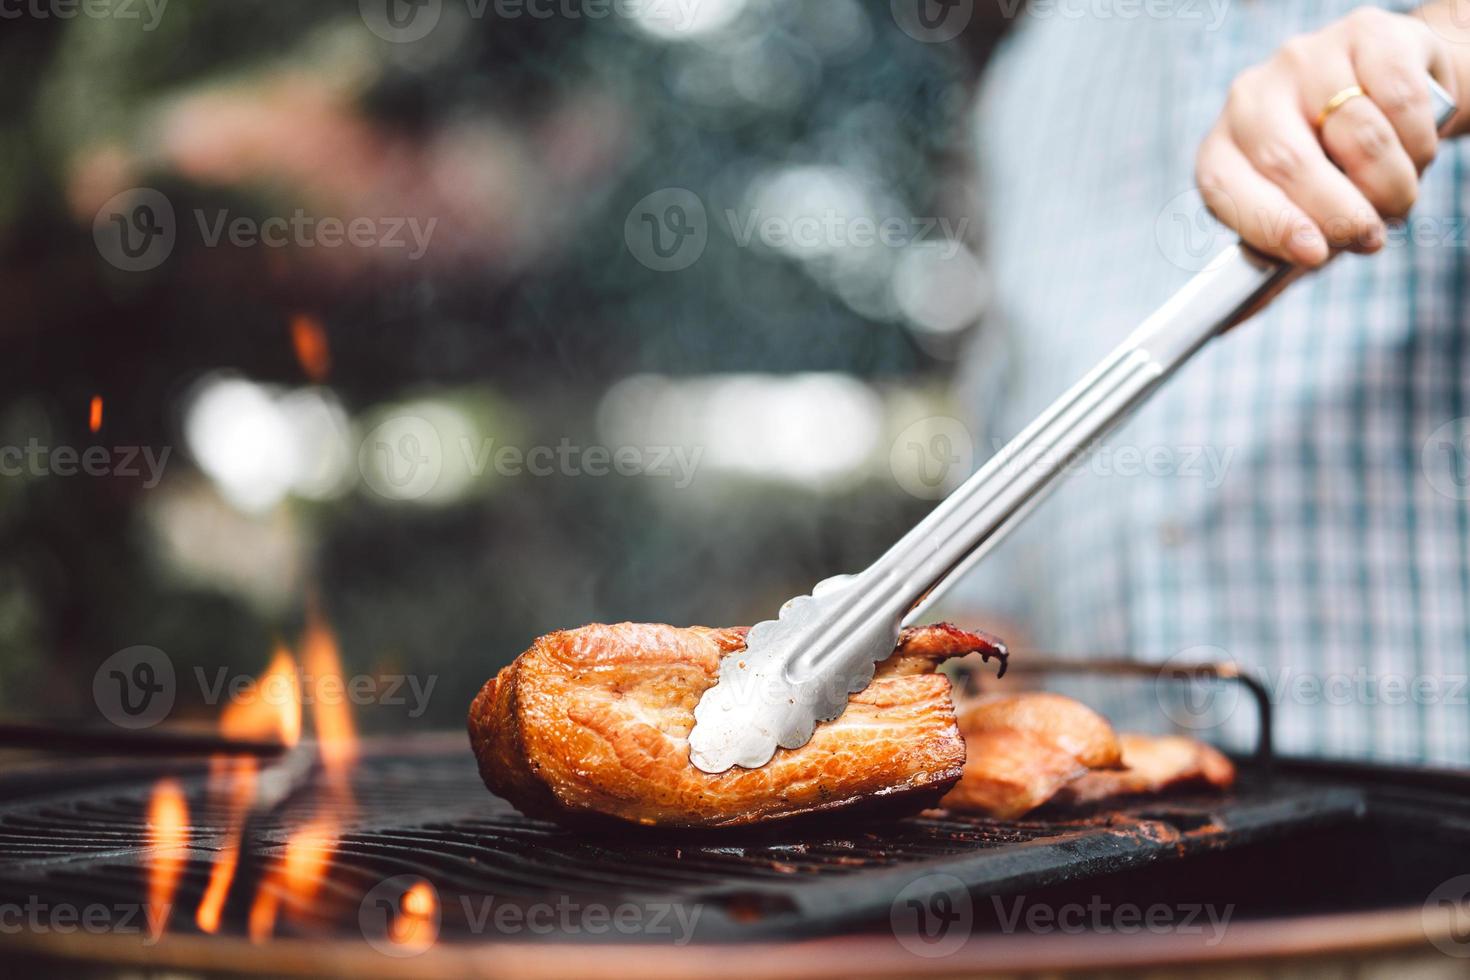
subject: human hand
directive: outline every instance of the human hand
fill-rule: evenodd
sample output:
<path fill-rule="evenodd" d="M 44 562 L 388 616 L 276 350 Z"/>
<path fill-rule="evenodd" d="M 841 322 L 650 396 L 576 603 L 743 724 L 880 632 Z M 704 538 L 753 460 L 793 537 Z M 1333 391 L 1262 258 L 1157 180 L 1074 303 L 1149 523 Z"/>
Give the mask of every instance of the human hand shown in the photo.
<path fill-rule="evenodd" d="M 1334 248 L 1373 253 L 1387 240 L 1384 219 L 1403 217 L 1417 198 L 1419 175 L 1435 155 L 1439 140 L 1426 79 L 1431 73 L 1454 97 L 1464 52 L 1449 41 L 1428 9 L 1408 16 L 1366 6 L 1316 32 L 1290 39 L 1267 62 L 1244 71 L 1233 82 L 1225 108 L 1199 149 L 1195 174 L 1203 199 L 1216 216 L 1256 249 L 1301 266 L 1315 267 L 1325 262 Z"/>

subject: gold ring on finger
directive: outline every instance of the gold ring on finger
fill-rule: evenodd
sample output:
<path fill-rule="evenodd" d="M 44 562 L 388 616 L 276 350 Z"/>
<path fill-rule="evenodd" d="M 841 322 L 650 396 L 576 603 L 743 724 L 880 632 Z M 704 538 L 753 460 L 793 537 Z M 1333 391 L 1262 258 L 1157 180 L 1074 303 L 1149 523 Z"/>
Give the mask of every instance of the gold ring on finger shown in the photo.
<path fill-rule="evenodd" d="M 1330 115 L 1352 99 L 1367 95 L 1359 85 L 1353 85 L 1341 90 L 1331 97 L 1317 117 L 1315 126 L 1320 130 Z"/>

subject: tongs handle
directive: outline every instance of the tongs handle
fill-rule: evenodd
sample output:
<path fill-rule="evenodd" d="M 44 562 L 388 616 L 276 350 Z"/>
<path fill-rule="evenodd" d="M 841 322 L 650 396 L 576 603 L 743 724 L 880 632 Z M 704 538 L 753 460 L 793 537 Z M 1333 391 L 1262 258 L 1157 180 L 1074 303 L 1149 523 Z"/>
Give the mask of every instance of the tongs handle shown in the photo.
<path fill-rule="evenodd" d="M 1064 467 L 1128 415 L 1213 337 L 1255 313 L 1306 270 L 1266 257 L 1240 242 L 1224 249 L 1095 368 L 1056 401 L 879 559 L 869 571 L 893 586 L 893 597 L 914 600 L 902 620 L 905 626 L 919 619 L 949 586 L 986 555 L 1044 495 Z M 1457 110 L 1452 98 L 1431 77 L 1429 84 L 1439 127 L 1447 123 Z"/>

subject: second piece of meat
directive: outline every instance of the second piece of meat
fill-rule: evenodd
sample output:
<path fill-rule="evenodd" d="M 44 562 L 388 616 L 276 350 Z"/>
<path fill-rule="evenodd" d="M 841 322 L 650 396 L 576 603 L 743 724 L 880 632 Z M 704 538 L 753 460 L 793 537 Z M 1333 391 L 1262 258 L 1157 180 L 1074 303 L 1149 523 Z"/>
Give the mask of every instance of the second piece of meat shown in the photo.
<path fill-rule="evenodd" d="M 940 802 L 945 808 L 1013 820 L 1048 802 L 1076 805 L 1101 803 L 1125 797 L 1156 794 L 1183 788 L 1224 789 L 1233 784 L 1236 769 L 1229 759 L 1213 747 L 1183 736 L 1117 735 L 1105 717 L 1073 699 L 1046 691 L 979 698 L 959 708 L 958 723 L 966 744 L 966 760 L 961 780 Z"/>
<path fill-rule="evenodd" d="M 1106 718 L 1072 698 L 1046 692 L 1028 692 L 1019 694 L 983 697 L 960 708 L 958 724 L 966 745 L 966 760 L 961 780 L 940 802 L 945 808 L 981 813 L 1003 819 L 1015 819 L 1051 799 L 1060 789 L 1094 769 L 1116 768 L 1122 764 L 1119 740 Z"/>

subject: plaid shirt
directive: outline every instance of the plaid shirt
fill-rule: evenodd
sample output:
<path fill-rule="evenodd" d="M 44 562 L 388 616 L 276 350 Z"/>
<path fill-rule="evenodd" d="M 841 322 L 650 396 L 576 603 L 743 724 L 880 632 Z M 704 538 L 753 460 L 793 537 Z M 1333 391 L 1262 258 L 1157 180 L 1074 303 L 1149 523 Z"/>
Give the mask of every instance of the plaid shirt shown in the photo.
<path fill-rule="evenodd" d="M 1257 319 L 1210 345 L 1087 462 L 965 583 L 968 599 L 1020 619 L 1042 650 L 1074 655 L 1124 652 L 1148 660 L 1228 657 L 1257 671 L 1274 693 L 1279 747 L 1290 753 L 1470 765 L 1470 489 L 1465 458 L 1470 448 L 1470 247 L 1467 145 L 1446 145 L 1424 181 L 1413 219 L 1374 257 L 1345 256 L 1294 286 Z M 1159 5 L 1063 0 L 1027 17 L 997 55 L 981 92 L 978 134 L 995 305 L 966 374 L 987 451 L 1010 436 L 1101 357 L 1230 238 L 1201 214 L 1193 189 L 1193 157 L 1237 72 L 1268 57 L 1285 39 L 1347 14 L 1355 3 L 1174 0 L 1168 16 L 1147 15 Z M 1221 694 L 1213 706 L 1167 714 L 1232 744 L 1253 737 L 1252 713 Z M 1108 703 L 1118 723 L 1147 725 L 1120 706 L 1152 700 L 1135 697 Z"/>

